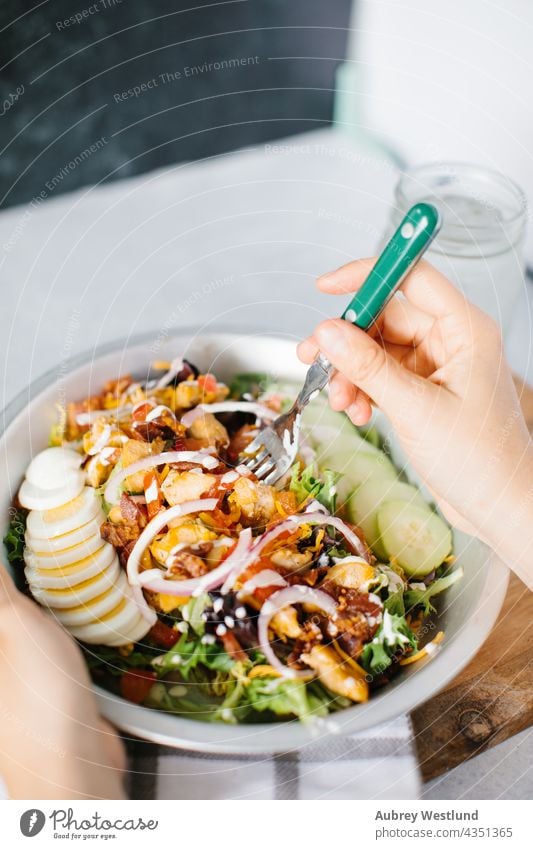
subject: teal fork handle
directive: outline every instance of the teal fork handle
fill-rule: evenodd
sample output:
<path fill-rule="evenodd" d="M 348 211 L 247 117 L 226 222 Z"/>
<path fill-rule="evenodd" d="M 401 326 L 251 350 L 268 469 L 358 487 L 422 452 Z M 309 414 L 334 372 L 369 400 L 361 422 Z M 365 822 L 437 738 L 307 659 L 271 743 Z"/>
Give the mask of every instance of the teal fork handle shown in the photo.
<path fill-rule="evenodd" d="M 381 313 L 412 267 L 427 249 L 440 229 L 441 219 L 439 212 L 434 206 L 426 203 L 418 203 L 409 210 L 379 257 L 374 267 L 363 284 L 344 311 L 342 318 L 365 330 L 369 329 Z"/>

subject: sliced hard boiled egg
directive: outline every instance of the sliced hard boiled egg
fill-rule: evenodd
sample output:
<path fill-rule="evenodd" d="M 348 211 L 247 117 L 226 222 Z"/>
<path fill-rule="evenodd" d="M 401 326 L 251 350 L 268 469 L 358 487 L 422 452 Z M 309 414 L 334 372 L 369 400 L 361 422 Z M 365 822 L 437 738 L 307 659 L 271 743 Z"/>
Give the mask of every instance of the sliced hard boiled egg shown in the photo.
<path fill-rule="evenodd" d="M 95 491 L 92 487 L 84 487 L 78 496 L 60 506 L 52 509 L 34 510 L 28 515 L 27 524 L 27 531 L 32 538 L 41 539 L 50 539 L 73 531 L 85 525 L 92 519 L 101 517 L 102 522 L 105 518 L 102 509 L 100 500 Z"/>
<path fill-rule="evenodd" d="M 143 615 L 139 615 L 139 620 L 127 631 L 128 642 L 135 643 L 143 638 L 151 628 L 153 624 L 149 623 Z"/>
<path fill-rule="evenodd" d="M 61 485 L 57 488 L 51 489 L 43 489 L 26 479 L 22 484 L 18 496 L 21 505 L 30 510 L 43 510 L 45 511 L 60 507 L 79 496 L 85 485 L 85 472 L 76 470 L 71 472 Z"/>
<path fill-rule="evenodd" d="M 24 557 L 26 564 L 38 569 L 47 570 L 72 565 L 80 561 L 99 550 L 104 544 L 98 530 L 93 536 L 77 544 L 62 550 L 50 552 L 37 552 L 28 547 L 24 550 Z"/>
<path fill-rule="evenodd" d="M 54 612 L 56 616 L 63 625 L 67 627 L 85 625 L 95 621 L 117 607 L 122 599 L 127 595 L 128 586 L 123 572 L 120 572 L 116 583 L 101 594 L 85 602 L 69 608 L 56 609 Z"/>
<path fill-rule="evenodd" d="M 37 566 L 31 553 L 25 553 L 26 568 L 25 573 L 31 589 L 35 585 L 39 587 L 60 588 L 72 588 L 81 582 L 99 573 L 111 563 L 116 555 L 115 549 L 109 544 L 104 542 L 96 552 L 70 565 L 57 568 L 42 569 Z"/>
<path fill-rule="evenodd" d="M 61 488 L 69 477 L 79 471 L 83 458 L 77 451 L 68 448 L 58 447 L 51 447 L 38 453 L 30 463 L 25 475 L 27 481 L 40 489 L 53 490 Z"/>
<path fill-rule="evenodd" d="M 137 621 L 139 613 L 136 605 L 130 596 L 123 596 L 118 604 L 110 611 L 89 624 L 69 627 L 70 633 L 75 637 L 87 643 L 113 645 L 123 645 L 131 642 L 127 632 Z M 150 627 L 147 622 L 147 629 Z"/>
<path fill-rule="evenodd" d="M 27 531 L 25 538 L 26 546 L 36 554 L 45 554 L 55 552 L 62 551 L 88 539 L 96 534 L 100 535 L 100 527 L 105 518 L 102 512 L 102 516 L 92 519 L 84 525 L 68 533 L 49 538 L 41 538 L 33 537 Z"/>
<path fill-rule="evenodd" d="M 71 608 L 83 604 L 107 591 L 111 590 L 119 577 L 120 568 L 117 556 L 108 567 L 96 575 L 81 582 L 72 587 L 46 587 L 32 583 L 30 587 L 32 594 L 37 601 L 45 606 L 57 609 Z"/>

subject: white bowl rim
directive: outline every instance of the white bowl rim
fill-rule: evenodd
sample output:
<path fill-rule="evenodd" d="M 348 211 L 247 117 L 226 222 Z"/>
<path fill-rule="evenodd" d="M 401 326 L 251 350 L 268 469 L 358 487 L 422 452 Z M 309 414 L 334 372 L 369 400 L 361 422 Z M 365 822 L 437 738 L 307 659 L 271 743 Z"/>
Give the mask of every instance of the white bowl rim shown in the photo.
<path fill-rule="evenodd" d="M 133 704 L 93 684 L 98 704 L 103 716 L 125 732 L 157 744 L 198 752 L 253 756 L 295 751 L 334 735 L 350 735 L 392 722 L 401 715 L 411 711 L 443 689 L 473 658 L 494 626 L 504 601 L 509 579 L 509 570 L 491 550 L 473 537 L 471 543 L 486 550 L 487 563 L 485 584 L 468 620 L 429 662 L 419 662 L 416 675 L 390 693 L 386 687 L 366 703 L 347 708 L 320 722 L 307 725 L 297 720 L 272 723 L 230 725 L 198 721 Z M 5 438 L 6 431 L 27 405 L 28 398 L 34 400 L 57 378 L 57 366 L 48 370 L 19 392 L 4 408 L 0 425 L 0 447 Z M 69 372 L 116 351 L 137 347 L 154 339 L 156 332 L 147 332 L 87 349 L 69 360 Z M 208 333 L 206 337 L 226 338 L 228 343 L 243 335 L 242 328 L 224 326 L 224 330 Z M 196 337 L 196 328 L 184 326 L 168 332 L 168 338 Z M 261 336 L 279 344 L 283 337 L 261 331 Z"/>

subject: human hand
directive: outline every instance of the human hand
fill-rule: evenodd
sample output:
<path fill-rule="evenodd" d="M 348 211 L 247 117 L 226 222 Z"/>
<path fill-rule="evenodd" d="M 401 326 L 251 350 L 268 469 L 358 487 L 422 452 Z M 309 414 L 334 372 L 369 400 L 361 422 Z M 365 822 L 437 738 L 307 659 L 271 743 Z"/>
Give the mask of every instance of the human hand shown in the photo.
<path fill-rule="evenodd" d="M 453 284 L 426 262 L 420 262 L 403 282 L 403 296 L 392 298 L 370 334 L 340 319 L 321 322 L 310 337 L 299 345 L 299 357 L 309 364 L 320 349 L 338 370 L 330 382 L 330 404 L 336 410 L 345 410 L 356 425 L 368 423 L 373 403 L 388 416 L 411 462 L 452 524 L 485 540 L 497 550 L 509 552 L 508 540 L 501 531 L 510 512 L 525 504 L 533 476 L 533 451 L 509 368 L 505 362 L 500 332 L 495 322 L 463 297 Z M 375 260 L 357 260 L 318 280 L 318 287 L 326 293 L 345 295 L 360 288 Z M 533 580 L 530 566 L 527 581 Z"/>
<path fill-rule="evenodd" d="M 99 717 L 88 674 L 80 650 L 64 630 L 47 614 L 28 598 L 17 591 L 5 569 L 0 565 L 0 753 L 1 773 L 11 798 L 28 799 L 70 799 L 93 798 L 116 799 L 124 798 L 122 779 L 125 763 L 122 745 L 115 731 Z"/>

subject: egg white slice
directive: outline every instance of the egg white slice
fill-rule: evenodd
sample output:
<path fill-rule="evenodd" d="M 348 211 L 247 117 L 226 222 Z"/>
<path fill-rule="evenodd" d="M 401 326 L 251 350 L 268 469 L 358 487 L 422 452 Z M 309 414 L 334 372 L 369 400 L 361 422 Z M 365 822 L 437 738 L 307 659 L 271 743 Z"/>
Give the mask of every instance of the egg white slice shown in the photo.
<path fill-rule="evenodd" d="M 85 473 L 82 471 L 72 471 L 65 479 L 64 483 L 57 489 L 42 489 L 26 480 L 22 483 L 18 496 L 21 505 L 26 508 L 32 510 L 47 510 L 62 506 L 69 501 L 77 497 L 83 489 L 85 484 Z"/>
<path fill-rule="evenodd" d="M 74 564 L 94 553 L 102 547 L 104 543 L 98 530 L 93 536 L 77 544 L 63 550 L 44 553 L 37 553 L 33 551 L 29 547 L 24 550 L 24 559 L 26 564 L 31 567 L 42 570 L 53 569 Z"/>
<path fill-rule="evenodd" d="M 100 572 L 108 566 L 116 555 L 115 550 L 109 543 L 103 543 L 102 547 L 92 554 L 75 563 L 62 567 L 50 569 L 40 569 L 33 564 L 31 554 L 25 555 L 26 563 L 25 575 L 30 586 L 35 585 L 40 587 L 57 588 L 71 588 Z"/>
<path fill-rule="evenodd" d="M 73 531 L 85 525 L 92 519 L 103 515 L 100 499 L 92 487 L 86 486 L 78 496 L 56 508 L 48 510 L 34 510 L 28 515 L 27 524 L 27 530 L 32 538 L 41 539 L 50 539 Z"/>
<path fill-rule="evenodd" d="M 34 598 L 44 606 L 59 609 L 70 608 L 87 602 L 91 599 L 97 597 L 106 591 L 110 591 L 116 582 L 120 573 L 120 564 L 116 556 L 109 566 L 94 576 L 71 587 L 49 587 L 39 586 L 35 583 L 30 583 L 30 589 Z"/>
<path fill-rule="evenodd" d="M 85 625 L 69 627 L 70 633 L 78 639 L 88 643 L 110 645 L 125 645 L 131 641 L 127 635 L 133 624 L 137 622 L 138 610 L 134 601 L 129 596 L 123 596 L 118 605 L 111 611 L 98 618 L 95 622 Z"/>
<path fill-rule="evenodd" d="M 38 555 L 61 551 L 69 548 L 88 539 L 94 535 L 100 533 L 100 527 L 105 518 L 103 511 L 101 517 L 97 516 L 86 524 L 68 533 L 48 539 L 33 537 L 27 531 L 25 537 L 26 546 L 36 554 Z"/>
<path fill-rule="evenodd" d="M 59 621 L 66 627 L 86 625 L 96 621 L 101 617 L 108 613 L 119 605 L 120 601 L 127 596 L 128 585 L 123 572 L 120 572 L 117 580 L 114 585 L 107 589 L 100 595 L 90 599 L 84 603 L 65 609 L 55 609 L 54 612 Z"/>
<path fill-rule="evenodd" d="M 62 487 L 66 479 L 79 470 L 83 459 L 82 455 L 73 449 L 61 447 L 51 447 L 42 451 L 33 458 L 28 467 L 25 474 L 25 479 L 39 489 L 54 490 Z"/>
<path fill-rule="evenodd" d="M 135 643 L 142 639 L 148 633 L 152 626 L 145 617 L 139 614 L 139 618 L 124 635 L 128 637 L 128 642 Z"/>

